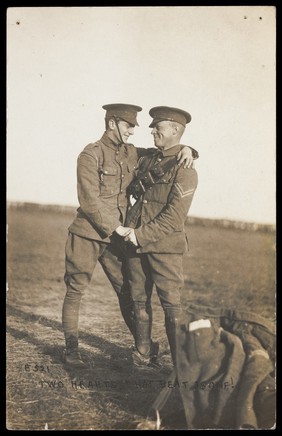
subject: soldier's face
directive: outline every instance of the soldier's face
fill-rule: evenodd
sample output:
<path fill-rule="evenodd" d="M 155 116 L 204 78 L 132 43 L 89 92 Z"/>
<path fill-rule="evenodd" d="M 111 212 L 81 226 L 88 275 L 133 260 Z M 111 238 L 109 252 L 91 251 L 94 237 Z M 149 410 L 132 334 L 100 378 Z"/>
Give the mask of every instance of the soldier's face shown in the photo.
<path fill-rule="evenodd" d="M 120 134 L 124 143 L 126 143 L 127 142 L 129 137 L 134 134 L 134 130 L 135 126 L 123 120 L 119 120 L 118 123 Z M 116 138 L 119 142 L 120 138 L 117 126 L 115 128 L 115 132 Z"/>
<path fill-rule="evenodd" d="M 151 132 L 154 138 L 154 143 L 157 148 L 164 150 L 170 148 L 174 145 L 175 141 L 175 127 L 172 126 L 170 121 L 160 121 L 153 127 L 152 132 Z"/>

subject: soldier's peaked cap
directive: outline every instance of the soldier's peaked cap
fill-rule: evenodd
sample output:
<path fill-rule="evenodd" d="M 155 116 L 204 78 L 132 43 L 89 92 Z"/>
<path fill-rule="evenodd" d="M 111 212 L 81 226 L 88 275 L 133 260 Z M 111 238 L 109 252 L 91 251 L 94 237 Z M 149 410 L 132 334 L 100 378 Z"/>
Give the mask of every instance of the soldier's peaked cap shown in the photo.
<path fill-rule="evenodd" d="M 154 127 L 155 124 L 161 121 L 166 121 L 164 120 L 173 121 L 181 124 L 185 127 L 187 123 L 191 122 L 191 115 L 187 112 L 181 109 L 176 108 L 172 107 L 162 106 L 158 106 L 150 109 L 149 113 L 150 115 L 153 119 L 149 127 Z"/>
<path fill-rule="evenodd" d="M 134 105 L 128 104 L 117 103 L 113 104 L 108 104 L 101 107 L 106 110 L 106 113 L 105 118 L 117 117 L 135 126 L 139 126 L 139 125 L 137 121 L 137 112 L 141 111 L 142 109 L 141 107 Z"/>

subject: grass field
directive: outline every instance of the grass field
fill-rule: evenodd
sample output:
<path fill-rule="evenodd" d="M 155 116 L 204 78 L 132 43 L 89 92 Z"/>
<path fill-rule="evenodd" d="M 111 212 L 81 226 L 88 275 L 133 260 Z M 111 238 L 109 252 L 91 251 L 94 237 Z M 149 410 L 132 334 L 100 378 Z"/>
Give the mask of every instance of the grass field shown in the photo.
<path fill-rule="evenodd" d="M 155 293 L 153 300 L 154 321 L 153 335 L 160 343 L 165 365 L 161 371 L 133 368 L 131 361 L 132 339 L 123 322 L 119 311 L 116 297 L 100 266 L 96 268 L 93 280 L 82 302 L 80 316 L 80 343 L 82 356 L 89 365 L 89 371 L 69 371 L 61 364 L 64 342 L 61 324 L 61 310 L 65 293 L 64 274 L 64 249 L 68 227 L 74 215 L 74 211 L 60 211 L 36 208 L 12 207 L 8 209 L 7 302 L 7 428 L 18 430 L 42 430 L 46 429 L 63 430 L 106 430 L 134 429 L 137 423 L 145 420 L 151 405 L 171 369 L 171 364 L 164 326 L 163 313 Z M 274 323 L 275 317 L 275 232 L 245 230 L 190 224 L 188 220 L 187 229 L 191 249 L 185 257 L 185 301 L 208 305 L 248 309 L 261 315 Z M 169 423 L 166 428 L 183 428 L 180 420 Z"/>

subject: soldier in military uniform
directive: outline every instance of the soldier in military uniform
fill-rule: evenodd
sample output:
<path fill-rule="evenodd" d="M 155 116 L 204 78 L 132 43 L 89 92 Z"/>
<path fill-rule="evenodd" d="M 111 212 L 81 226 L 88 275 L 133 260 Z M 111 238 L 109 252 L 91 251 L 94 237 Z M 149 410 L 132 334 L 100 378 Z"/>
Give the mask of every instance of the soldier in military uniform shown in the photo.
<path fill-rule="evenodd" d="M 127 207 L 126 189 L 133 178 L 138 159 L 141 155 L 152 154 L 153 149 L 141 149 L 127 143 L 129 137 L 133 135 L 135 126 L 138 126 L 137 119 L 137 113 L 143 109 L 139 106 L 123 104 L 112 104 L 103 106 L 106 111 L 105 121 L 106 129 L 101 139 L 96 142 L 88 144 L 80 154 L 77 163 L 77 185 L 79 204 L 77 215 L 70 227 L 66 247 L 66 262 L 65 281 L 67 290 L 64 300 L 62 314 L 62 322 L 66 345 L 64 360 L 66 364 L 76 367 L 81 367 L 85 366 L 78 349 L 78 325 L 80 301 L 91 279 L 98 260 L 117 294 L 123 318 L 130 331 L 134 335 L 132 300 L 124 272 L 124 254 L 121 250 L 125 219 Z M 192 153 L 197 159 L 197 152 L 189 147 L 183 147 L 179 163 L 186 159 L 185 164 L 190 165 L 193 160 Z"/>
<path fill-rule="evenodd" d="M 187 124 L 192 120 L 189 113 L 181 109 L 163 106 L 152 108 L 149 112 L 153 119 L 150 125 L 157 150 L 149 155 L 140 158 L 136 177 L 129 187 L 129 192 L 137 200 L 133 206 L 129 208 L 126 222 L 127 232 L 124 236 L 125 241 L 129 241 L 137 247 L 127 259 L 128 275 L 134 307 L 135 323 L 135 343 L 137 351 L 135 358 L 141 362 L 145 360 L 150 361 L 155 353 L 156 346 L 151 339 L 152 314 L 151 303 L 151 288 L 146 287 L 146 282 L 150 276 L 155 285 L 165 316 L 165 325 L 173 362 L 175 361 L 175 336 L 181 322 L 182 303 L 181 298 L 181 291 L 184 283 L 183 272 L 183 256 L 187 248 L 187 241 L 184 224 L 198 183 L 197 171 L 193 168 L 186 169 L 177 165 L 176 157 L 181 149 L 180 140 Z"/>

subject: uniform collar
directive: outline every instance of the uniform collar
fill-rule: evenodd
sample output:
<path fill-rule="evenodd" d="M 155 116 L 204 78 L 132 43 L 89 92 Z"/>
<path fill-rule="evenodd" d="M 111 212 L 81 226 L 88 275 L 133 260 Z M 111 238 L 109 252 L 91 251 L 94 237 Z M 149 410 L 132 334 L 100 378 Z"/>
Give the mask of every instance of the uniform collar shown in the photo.
<path fill-rule="evenodd" d="M 105 131 L 101 139 L 101 142 L 108 147 L 114 150 L 117 150 L 115 149 L 119 146 L 118 144 L 113 142 L 109 137 Z"/>
<path fill-rule="evenodd" d="M 166 150 L 160 150 L 160 151 L 164 157 L 177 155 L 183 147 L 181 144 L 178 144 Z"/>

